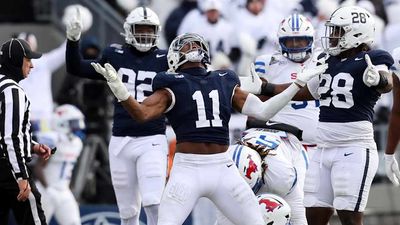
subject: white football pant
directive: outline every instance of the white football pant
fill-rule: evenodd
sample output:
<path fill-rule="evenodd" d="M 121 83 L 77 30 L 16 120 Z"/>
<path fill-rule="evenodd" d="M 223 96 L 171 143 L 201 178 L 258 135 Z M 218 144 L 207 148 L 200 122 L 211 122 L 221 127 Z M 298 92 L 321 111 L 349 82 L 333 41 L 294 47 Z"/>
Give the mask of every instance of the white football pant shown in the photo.
<path fill-rule="evenodd" d="M 152 135 L 154 136 L 134 137 L 120 137 L 112 136 L 109 145 L 109 156 L 112 181 L 115 193 L 121 219 L 127 221 L 135 216 L 137 225 L 138 223 L 141 204 L 145 207 L 160 204 L 162 194 L 165 184 L 166 176 L 168 144 L 165 135 Z M 157 214 L 151 216 L 151 220 L 156 222 Z"/>
<path fill-rule="evenodd" d="M 258 204 L 257 200 L 250 187 L 241 176 L 230 157 L 229 153 L 226 152 L 218 154 L 190 154 L 176 153 L 169 180 L 163 194 L 162 200 L 160 205 L 158 225 L 181 225 L 192 210 L 198 199 L 202 197 L 206 197 L 212 201 L 222 213 L 237 225 L 263 225 L 264 223 Z"/>

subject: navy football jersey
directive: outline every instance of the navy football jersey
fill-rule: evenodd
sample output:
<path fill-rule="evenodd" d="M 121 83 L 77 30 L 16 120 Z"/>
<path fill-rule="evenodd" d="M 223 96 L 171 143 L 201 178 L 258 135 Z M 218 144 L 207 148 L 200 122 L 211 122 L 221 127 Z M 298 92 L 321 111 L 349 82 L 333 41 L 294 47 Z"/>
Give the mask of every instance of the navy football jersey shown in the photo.
<path fill-rule="evenodd" d="M 153 93 L 152 84 L 153 79 L 158 72 L 166 71 L 168 67 L 166 56 L 167 50 L 161 50 L 156 47 L 147 52 L 143 52 L 137 51 L 133 46 L 126 45 L 113 44 L 103 50 L 102 57 L 98 62 L 102 65 L 109 63 L 115 68 L 123 82 L 132 96 L 140 102 Z M 139 123 L 132 118 L 119 102 L 114 101 L 113 136 L 144 136 L 160 134 L 165 134 L 165 117 L 163 117 L 143 123 Z M 99 79 L 104 80 L 103 76 L 97 73 L 91 65 L 92 60 L 83 60 L 79 53 L 79 49 L 78 42 L 67 41 L 66 63 L 68 72 L 74 75 L 91 79 Z"/>
<path fill-rule="evenodd" d="M 240 82 L 237 76 L 233 71 L 223 70 L 208 72 L 202 68 L 183 69 L 178 73 L 160 73 L 154 78 L 153 85 L 154 90 L 165 88 L 173 93 L 174 100 L 171 105 L 171 109 L 166 113 L 166 115 L 176 134 L 177 143 L 186 142 L 201 142 L 229 145 L 229 132 L 228 125 L 232 110 L 232 98 L 234 89 Z"/>
<path fill-rule="evenodd" d="M 362 52 L 351 58 L 343 59 L 331 56 L 326 61 L 329 65 L 328 69 L 320 77 L 318 92 L 320 96 L 320 108 L 319 121 L 324 122 L 345 122 L 368 121 L 372 122 L 374 113 L 373 109 L 375 104 L 379 98 L 380 94 L 375 87 L 369 87 L 364 84 L 363 79 L 363 74 L 367 66 L 364 56 L 367 54 L 370 56 L 371 60 L 374 65 L 385 65 L 389 68 L 393 65 L 393 60 L 390 54 L 382 50 L 372 50 L 367 52 Z"/>

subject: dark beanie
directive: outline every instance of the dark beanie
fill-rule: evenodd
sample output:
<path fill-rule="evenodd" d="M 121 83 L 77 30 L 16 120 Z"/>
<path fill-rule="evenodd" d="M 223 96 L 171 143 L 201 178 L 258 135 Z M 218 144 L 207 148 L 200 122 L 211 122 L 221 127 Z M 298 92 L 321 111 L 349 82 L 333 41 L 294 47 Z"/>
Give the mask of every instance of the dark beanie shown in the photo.
<path fill-rule="evenodd" d="M 32 59 L 40 58 L 42 54 L 37 52 L 33 52 L 28 44 L 25 40 L 21 39 L 12 38 L 12 39 L 6 42 L 1 46 L 0 59 L 0 73 L 9 77 L 15 81 L 18 82 L 23 79 L 24 79 L 22 71 L 23 59 L 24 57 Z"/>

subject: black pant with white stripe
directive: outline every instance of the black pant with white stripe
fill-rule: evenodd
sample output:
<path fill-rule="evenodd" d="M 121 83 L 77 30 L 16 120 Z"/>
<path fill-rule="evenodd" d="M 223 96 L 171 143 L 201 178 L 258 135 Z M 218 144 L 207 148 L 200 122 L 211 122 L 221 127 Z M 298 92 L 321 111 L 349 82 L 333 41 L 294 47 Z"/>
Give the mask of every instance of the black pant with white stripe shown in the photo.
<path fill-rule="evenodd" d="M 0 224 L 4 225 L 8 224 L 8 219 L 10 210 L 12 210 L 16 220 L 17 224 L 22 225 L 46 225 L 46 221 L 45 217 L 40 201 L 41 196 L 36 187 L 34 182 L 30 178 L 29 181 L 31 188 L 32 195 L 29 196 L 29 199 L 23 202 L 17 200 L 17 196 L 19 192 L 18 184 L 17 183 L 11 172 L 11 167 L 6 159 L 0 159 Z"/>

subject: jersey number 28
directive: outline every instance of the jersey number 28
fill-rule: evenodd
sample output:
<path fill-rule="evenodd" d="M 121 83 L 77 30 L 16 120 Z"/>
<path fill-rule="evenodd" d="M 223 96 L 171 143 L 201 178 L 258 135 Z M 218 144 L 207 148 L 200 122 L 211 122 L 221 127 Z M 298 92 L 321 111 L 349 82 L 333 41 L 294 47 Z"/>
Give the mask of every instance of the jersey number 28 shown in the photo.
<path fill-rule="evenodd" d="M 333 107 L 347 109 L 352 107 L 354 104 L 353 96 L 351 92 L 353 87 L 354 78 L 348 73 L 339 73 L 333 77 L 329 74 L 322 74 L 320 80 L 320 86 L 318 90 L 320 96 L 320 105 L 329 107 L 332 102 Z M 328 93 L 331 89 L 331 93 L 329 95 Z"/>

